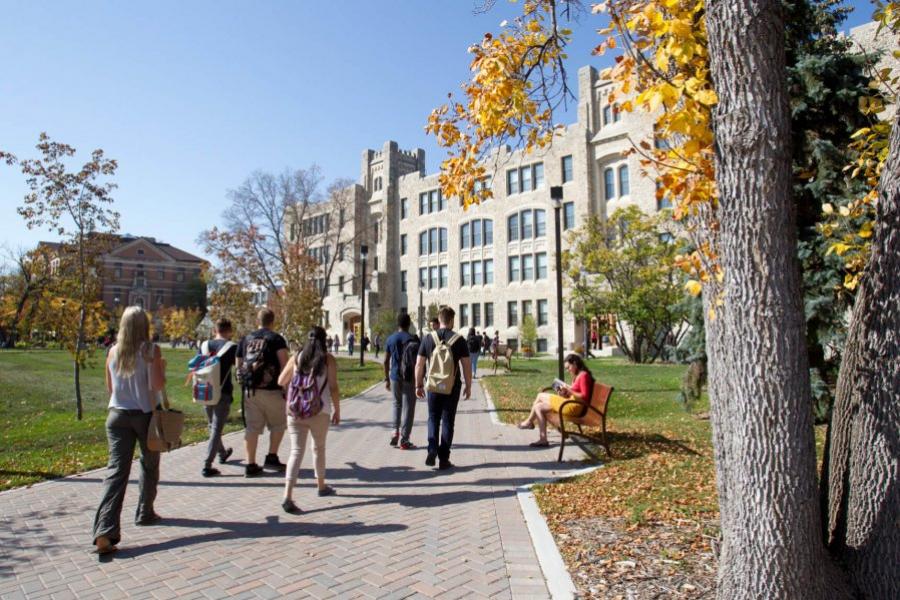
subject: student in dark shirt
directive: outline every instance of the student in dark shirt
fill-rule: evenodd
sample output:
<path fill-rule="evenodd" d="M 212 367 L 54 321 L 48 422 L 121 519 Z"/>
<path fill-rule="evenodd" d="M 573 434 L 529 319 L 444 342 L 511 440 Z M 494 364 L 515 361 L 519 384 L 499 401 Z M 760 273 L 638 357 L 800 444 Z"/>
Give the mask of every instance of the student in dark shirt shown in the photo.
<path fill-rule="evenodd" d="M 385 352 L 384 369 L 386 389 L 392 392 L 393 398 L 393 426 L 394 432 L 389 443 L 404 450 L 409 450 L 416 447 L 410 440 L 410 436 L 414 421 L 415 413 L 415 403 L 414 376 L 409 380 L 407 373 L 400 372 L 403 361 L 403 355 L 407 350 L 407 343 L 414 341 L 418 345 L 419 339 L 409 333 L 411 322 L 410 314 L 402 311 L 398 316 L 397 321 L 398 329 L 387 338 Z M 410 346 L 410 353 L 416 347 Z M 414 363 L 408 366 L 414 367 Z"/>
<path fill-rule="evenodd" d="M 222 432 L 228 417 L 233 399 L 233 368 L 235 364 L 237 347 L 231 340 L 232 334 L 232 325 L 228 319 L 222 318 L 217 321 L 215 325 L 216 337 L 201 344 L 198 353 L 205 355 L 218 354 L 227 344 L 228 348 L 220 358 L 219 366 L 221 377 L 221 398 L 215 406 L 204 406 L 209 427 L 209 439 L 204 467 L 201 474 L 205 477 L 211 477 L 220 475 L 220 471 L 212 467 L 213 460 L 218 455 L 220 464 L 225 464 L 233 452 L 233 448 L 225 448 L 222 442 Z"/>
<path fill-rule="evenodd" d="M 426 460 L 426 466 L 434 466 L 436 457 L 440 460 L 438 469 L 448 469 L 454 466 L 449 460 L 454 430 L 456 413 L 461 391 L 465 399 L 469 400 L 471 393 L 472 371 L 465 338 L 452 330 L 454 324 L 455 312 L 451 307 L 445 307 L 440 310 L 438 318 L 441 327 L 424 338 L 420 345 L 416 368 L 416 397 L 426 398 L 425 383 L 425 369 L 426 361 L 430 362 L 429 370 L 434 367 L 432 356 L 438 344 L 437 339 L 449 345 L 455 366 L 455 382 L 449 394 L 436 393 L 432 391 L 427 392 L 428 412 L 428 452 Z"/>

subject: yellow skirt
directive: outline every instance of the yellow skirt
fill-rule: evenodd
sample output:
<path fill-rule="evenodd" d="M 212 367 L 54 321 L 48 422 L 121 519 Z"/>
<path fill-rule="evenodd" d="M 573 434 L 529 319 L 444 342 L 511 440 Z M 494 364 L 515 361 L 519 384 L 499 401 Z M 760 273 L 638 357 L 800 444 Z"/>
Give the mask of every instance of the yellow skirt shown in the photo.
<path fill-rule="evenodd" d="M 566 406 L 565 409 L 564 416 L 571 417 L 579 417 L 583 415 L 584 411 L 584 404 L 577 401 Z M 563 403 L 567 402 L 575 399 L 565 398 L 555 394 L 550 395 L 550 401 L 551 407 L 555 412 L 559 413 Z"/>

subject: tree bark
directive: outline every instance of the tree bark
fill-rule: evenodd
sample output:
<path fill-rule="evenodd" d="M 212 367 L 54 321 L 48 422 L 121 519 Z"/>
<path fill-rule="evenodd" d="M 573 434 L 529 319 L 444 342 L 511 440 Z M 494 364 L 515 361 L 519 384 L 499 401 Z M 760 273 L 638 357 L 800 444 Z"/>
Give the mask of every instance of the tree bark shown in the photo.
<path fill-rule="evenodd" d="M 815 450 L 800 279 L 792 189 L 790 116 L 786 83 L 783 16 L 778 0 L 715 0 L 706 5 L 711 69 L 719 101 L 714 120 L 716 136 L 716 177 L 719 193 L 719 259 L 724 272 L 724 306 L 715 307 L 715 298 L 705 298 L 706 308 L 717 308 L 716 316 L 707 315 L 711 411 L 721 514 L 722 541 L 717 590 L 718 598 L 824 598 L 836 591 L 826 587 L 828 556 L 822 542 L 819 505 L 817 501 Z"/>
<path fill-rule="evenodd" d="M 900 119 L 895 119 L 890 140 L 889 155 L 883 168 L 870 259 L 857 296 L 838 381 L 822 481 L 827 508 L 826 533 L 829 548 L 846 566 L 855 589 L 865 598 L 900 598 Z"/>

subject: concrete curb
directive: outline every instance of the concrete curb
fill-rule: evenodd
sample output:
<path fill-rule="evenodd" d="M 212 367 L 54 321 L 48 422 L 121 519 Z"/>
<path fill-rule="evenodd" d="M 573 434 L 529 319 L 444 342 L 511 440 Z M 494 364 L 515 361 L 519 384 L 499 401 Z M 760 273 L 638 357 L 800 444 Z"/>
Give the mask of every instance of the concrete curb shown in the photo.
<path fill-rule="evenodd" d="M 567 472 L 555 477 L 542 480 L 516 488 L 517 498 L 529 532 L 549 593 L 554 600 L 568 600 L 574 598 L 577 591 L 556 543 L 532 492 L 532 486 L 547 484 L 590 473 L 604 466 L 600 464 Z M 479 383 L 485 397 L 487 410 L 488 410 L 493 424 L 501 426 L 513 426 L 501 422 L 498 417 L 496 408 L 489 391 Z"/>

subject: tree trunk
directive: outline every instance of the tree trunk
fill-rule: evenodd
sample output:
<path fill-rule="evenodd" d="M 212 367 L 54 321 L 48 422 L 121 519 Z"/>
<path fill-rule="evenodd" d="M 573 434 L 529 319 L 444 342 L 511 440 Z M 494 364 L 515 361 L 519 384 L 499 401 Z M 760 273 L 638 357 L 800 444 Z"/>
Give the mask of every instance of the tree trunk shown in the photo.
<path fill-rule="evenodd" d="M 849 570 L 851 583 L 865 598 L 900 598 L 900 119 L 895 119 L 891 135 L 889 153 L 882 175 L 870 259 L 856 299 L 838 381 L 822 481 L 827 507 L 826 535 L 829 547 Z"/>
<path fill-rule="evenodd" d="M 817 499 L 815 451 L 799 265 L 796 255 L 796 230 L 792 194 L 790 117 L 786 84 L 783 17 L 778 0 L 716 0 L 706 4 L 711 68 L 719 102 L 715 117 L 716 145 L 716 177 L 719 193 L 719 259 L 724 272 L 724 304 L 714 318 L 706 310 L 711 404 L 722 533 L 717 592 L 718 598 L 823 598 L 837 591 L 826 587 L 828 560 L 822 540 Z M 705 298 L 708 310 L 714 299 Z"/>
<path fill-rule="evenodd" d="M 82 300 L 79 317 L 79 322 L 75 347 L 74 374 L 74 378 L 76 401 L 76 416 L 77 420 L 82 420 L 83 414 L 83 404 L 80 386 L 80 371 L 81 353 L 84 343 L 84 332 L 86 316 L 86 309 L 83 298 Z"/>

